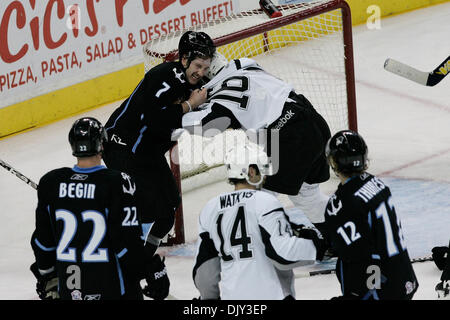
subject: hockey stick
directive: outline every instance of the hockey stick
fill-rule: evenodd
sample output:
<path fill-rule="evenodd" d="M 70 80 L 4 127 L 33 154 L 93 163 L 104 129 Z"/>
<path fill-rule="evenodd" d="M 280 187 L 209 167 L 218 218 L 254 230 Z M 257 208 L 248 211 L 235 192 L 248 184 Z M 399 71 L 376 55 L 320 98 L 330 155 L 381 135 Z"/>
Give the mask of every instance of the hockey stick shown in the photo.
<path fill-rule="evenodd" d="M 425 86 L 434 86 L 442 80 L 450 71 L 450 55 L 437 67 L 433 71 L 429 72 L 423 72 L 401 62 L 389 58 L 385 61 L 384 68 L 386 70 L 393 73 Z"/>
<path fill-rule="evenodd" d="M 35 189 L 37 189 L 38 185 L 30 179 L 21 173 L 16 170 L 10 165 L 2 160 L 0 160 L 0 165 L 14 175 L 29 185 Z"/>
<path fill-rule="evenodd" d="M 296 273 L 295 271 L 295 278 L 303 278 L 320 275 L 334 274 L 337 271 L 334 269 L 328 269 L 326 270 L 322 270 L 306 272 Z M 427 256 L 427 257 L 418 258 L 414 259 L 411 259 L 411 263 L 414 263 L 431 261 L 433 260 L 431 256 Z"/>

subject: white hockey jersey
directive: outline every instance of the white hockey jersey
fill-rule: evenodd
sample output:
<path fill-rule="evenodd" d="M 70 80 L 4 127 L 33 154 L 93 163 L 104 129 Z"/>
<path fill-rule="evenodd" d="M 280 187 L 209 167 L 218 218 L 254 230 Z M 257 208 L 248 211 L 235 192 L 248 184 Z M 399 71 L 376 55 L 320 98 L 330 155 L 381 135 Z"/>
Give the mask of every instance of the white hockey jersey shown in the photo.
<path fill-rule="evenodd" d="M 283 299 L 289 295 L 295 297 L 294 280 L 292 269 L 297 266 L 314 263 L 316 256 L 316 250 L 312 241 L 293 236 L 290 226 L 280 202 L 272 195 L 266 192 L 246 189 L 222 194 L 209 201 L 202 211 L 199 218 L 199 237 L 196 258 L 193 275 L 195 284 L 200 292 L 202 299 L 234 299 L 239 300 L 268 299 L 272 300 Z"/>
<path fill-rule="evenodd" d="M 269 125 L 279 118 L 282 113 L 284 104 L 288 98 L 291 91 L 295 91 L 293 87 L 263 70 L 254 60 L 246 58 L 243 58 L 231 61 L 209 82 L 203 87 L 208 89 L 208 94 L 209 98 L 208 103 L 199 107 L 199 111 L 186 113 L 183 117 L 182 124 L 184 128 L 201 125 L 203 119 L 209 115 L 209 118 L 217 118 L 210 113 L 214 112 L 213 105 L 218 104 L 230 110 L 238 121 L 243 129 L 253 129 L 257 130 L 265 127 Z M 215 127 L 222 131 L 228 128 L 219 128 Z"/>

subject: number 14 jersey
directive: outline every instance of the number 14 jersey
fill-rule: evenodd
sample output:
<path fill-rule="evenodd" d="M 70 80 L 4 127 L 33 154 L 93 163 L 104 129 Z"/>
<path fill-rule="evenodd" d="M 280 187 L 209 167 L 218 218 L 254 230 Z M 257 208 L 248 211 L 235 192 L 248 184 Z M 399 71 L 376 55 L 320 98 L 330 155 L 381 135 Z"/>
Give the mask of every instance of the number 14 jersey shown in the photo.
<path fill-rule="evenodd" d="M 195 284 L 201 294 L 202 299 L 236 299 L 282 299 L 289 295 L 293 295 L 293 277 L 282 280 L 281 271 L 289 271 L 296 266 L 313 263 L 316 257 L 316 250 L 312 241 L 293 236 L 290 226 L 280 202 L 272 195 L 266 192 L 247 189 L 243 189 L 234 192 L 224 193 L 209 201 L 202 211 L 199 218 L 199 238 L 196 261 L 193 274 Z"/>

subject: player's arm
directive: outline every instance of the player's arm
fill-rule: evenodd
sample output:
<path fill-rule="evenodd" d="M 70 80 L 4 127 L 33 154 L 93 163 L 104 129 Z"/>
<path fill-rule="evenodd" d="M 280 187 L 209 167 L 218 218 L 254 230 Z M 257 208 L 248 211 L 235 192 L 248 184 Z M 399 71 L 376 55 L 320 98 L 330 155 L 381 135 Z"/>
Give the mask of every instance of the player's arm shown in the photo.
<path fill-rule="evenodd" d="M 117 259 L 124 274 L 128 277 L 135 279 L 137 278 L 142 279 L 144 274 L 143 258 L 143 242 L 141 239 L 142 229 L 141 224 L 138 218 L 138 213 L 134 194 L 136 186 L 133 179 L 127 174 L 121 173 L 121 177 L 115 176 L 113 181 L 114 185 L 111 189 L 113 190 L 113 194 L 109 195 L 111 200 L 108 209 L 108 228 L 114 254 Z"/>
<path fill-rule="evenodd" d="M 31 238 L 31 246 L 35 256 L 36 261 L 31 265 L 30 269 L 36 278 L 37 279 L 36 290 L 40 299 L 55 299 L 59 298 L 57 289 L 58 287 L 58 280 L 56 270 L 56 241 L 54 237 L 54 233 L 50 216 L 49 200 L 45 197 L 49 194 L 46 190 L 47 182 L 47 175 L 40 180 L 38 188 L 38 204 L 35 213 L 36 226 Z"/>
<path fill-rule="evenodd" d="M 47 198 L 48 193 L 47 191 L 47 176 L 45 176 L 39 181 L 38 192 L 38 204 L 35 213 L 35 229 L 32 235 L 31 244 L 36 260 L 37 265 L 39 270 L 45 273 L 55 268 L 56 258 L 56 241 L 54 237 L 54 233 L 50 216 L 50 209 L 49 202 Z"/>
<path fill-rule="evenodd" d="M 200 214 L 199 227 L 199 237 L 197 241 L 197 250 L 193 272 L 193 280 L 196 287 L 200 293 L 200 298 L 203 300 L 216 299 L 220 299 L 220 292 L 219 283 L 221 279 L 220 275 L 221 269 L 220 262 L 220 258 L 208 231 L 203 227 L 204 221 L 201 221 L 207 217 L 208 205 L 207 205 Z"/>
<path fill-rule="evenodd" d="M 213 102 L 208 104 L 202 105 L 200 110 L 183 115 L 182 125 L 190 134 L 201 135 L 205 137 L 212 137 L 229 129 L 238 129 L 242 127 L 239 122 L 231 111 L 227 108 L 216 102 Z"/>
<path fill-rule="evenodd" d="M 274 197 L 267 195 L 264 200 L 259 201 L 258 216 L 258 223 L 267 256 L 271 259 L 276 267 L 281 270 L 287 270 L 301 265 L 312 264 L 316 260 L 317 252 L 312 240 L 300 238 L 294 236 L 290 225 L 280 202 Z"/>
<path fill-rule="evenodd" d="M 330 241 L 333 248 L 337 253 L 339 259 L 336 266 L 338 278 L 340 282 L 344 299 L 363 299 L 370 294 L 371 288 L 367 287 L 368 279 L 374 272 L 368 267 L 377 263 L 372 256 L 372 248 L 370 238 L 370 228 L 367 219 L 369 213 L 364 211 L 363 207 L 356 201 L 352 203 L 344 202 L 338 199 L 331 197 L 328 203 L 325 215 L 325 223 L 326 233 Z M 335 208 L 339 208 L 337 212 Z"/>

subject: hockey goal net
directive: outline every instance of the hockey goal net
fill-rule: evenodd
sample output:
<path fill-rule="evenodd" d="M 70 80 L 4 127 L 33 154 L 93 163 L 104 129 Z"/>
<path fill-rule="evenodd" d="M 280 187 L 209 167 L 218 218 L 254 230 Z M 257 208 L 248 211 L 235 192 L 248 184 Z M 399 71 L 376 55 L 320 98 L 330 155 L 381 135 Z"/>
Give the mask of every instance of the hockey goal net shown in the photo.
<path fill-rule="evenodd" d="M 351 21 L 350 8 L 344 0 L 320 0 L 300 4 L 279 6 L 282 17 L 271 19 L 261 10 L 254 10 L 233 15 L 184 30 L 175 32 L 152 40 L 144 46 L 145 67 L 146 71 L 163 62 L 178 59 L 178 43 L 182 34 L 188 30 L 204 31 L 213 39 L 218 51 L 230 60 L 245 57 L 254 59 L 267 71 L 294 86 L 296 91 L 309 99 L 316 109 L 327 120 L 332 133 L 349 128 L 357 131 L 353 59 Z M 227 141 L 234 141 L 246 135 L 236 130 L 217 136 L 213 139 L 203 139 L 183 133 L 178 141 L 178 146 L 171 151 L 170 158 L 172 169 L 181 189 L 183 180 L 183 191 L 203 183 L 213 182 L 214 179 L 225 179 L 224 170 L 220 168 L 227 145 Z M 182 206 L 177 211 L 174 232 L 169 236 L 168 245 L 185 243 Z M 222 148 L 222 153 L 217 150 Z"/>

